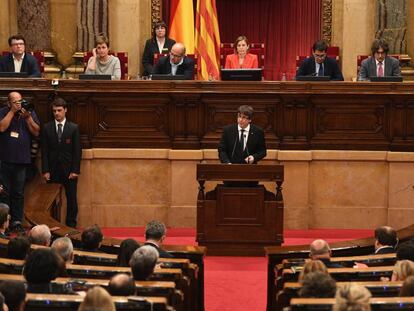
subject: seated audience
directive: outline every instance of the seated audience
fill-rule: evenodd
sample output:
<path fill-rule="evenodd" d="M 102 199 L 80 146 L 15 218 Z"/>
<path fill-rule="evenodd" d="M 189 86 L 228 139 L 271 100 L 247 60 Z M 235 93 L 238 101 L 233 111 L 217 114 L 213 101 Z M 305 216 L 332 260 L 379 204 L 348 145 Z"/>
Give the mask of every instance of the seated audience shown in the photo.
<path fill-rule="evenodd" d="M 391 281 L 404 281 L 407 277 L 412 276 L 414 276 L 414 262 L 413 262 L 409 260 L 400 260 L 402 261 L 397 261 L 397 262 L 394 267 L 393 273 L 391 279 Z"/>
<path fill-rule="evenodd" d="M 397 232 L 391 227 L 387 226 L 383 226 L 378 228 L 375 230 L 375 254 L 382 254 L 395 253 L 395 249 L 398 243 Z"/>
<path fill-rule="evenodd" d="M 162 54 L 169 53 L 172 47 L 176 42 L 172 39 L 168 38 L 167 29 L 167 24 L 163 21 L 159 21 L 154 24 L 152 35 L 152 38 L 147 40 L 145 46 L 142 58 L 142 63 L 144 67 L 144 75 L 148 75 L 152 74 L 153 70 L 154 60 L 154 54 Z"/>
<path fill-rule="evenodd" d="M 27 256 L 30 250 L 30 248 L 31 244 L 29 238 L 25 236 L 16 236 L 10 240 L 7 246 L 7 250 L 8 258 L 12 259 L 25 260 Z"/>
<path fill-rule="evenodd" d="M 388 56 L 389 48 L 388 43 L 383 39 L 377 39 L 372 43 L 371 50 L 372 56 L 362 61 L 361 66 L 359 73 L 358 80 L 363 81 L 368 80 L 372 77 L 393 76 L 401 76 L 401 73 L 398 59 Z"/>
<path fill-rule="evenodd" d="M 414 261 L 414 240 L 409 240 L 402 243 L 398 246 L 396 256 L 397 260 L 405 260 L 403 259 Z"/>
<path fill-rule="evenodd" d="M 83 250 L 88 251 L 95 252 L 99 252 L 99 248 L 103 239 L 103 235 L 101 230 L 98 225 L 94 225 L 94 226 L 89 227 L 84 230 L 81 235 L 82 247 Z"/>
<path fill-rule="evenodd" d="M 299 275 L 298 281 L 301 282 L 307 274 L 318 271 L 327 274 L 329 274 L 326 266 L 322 261 L 318 260 L 312 260 L 307 262 L 306 262 L 301 271 Z"/>
<path fill-rule="evenodd" d="M 310 244 L 310 253 L 309 255 L 312 260 L 319 260 L 323 262 L 326 266 L 328 268 L 339 268 L 343 267 L 340 264 L 336 263 L 330 261 L 331 255 L 331 250 L 328 243 L 323 240 L 319 239 L 314 241 Z"/>
<path fill-rule="evenodd" d="M 161 222 L 154 220 L 149 222 L 146 226 L 145 235 L 145 245 L 148 245 L 154 247 L 158 251 L 159 255 L 159 257 L 164 258 L 170 258 L 174 257 L 172 255 L 161 248 L 162 244 L 166 237 L 166 229 L 165 225 Z"/>
<path fill-rule="evenodd" d="M 113 296 L 128 296 L 135 295 L 136 291 L 136 287 L 134 279 L 129 276 L 129 275 L 122 273 L 114 275 L 111 279 L 108 285 L 108 292 Z"/>
<path fill-rule="evenodd" d="M 0 309 L 1 307 L 0 311 L 9 311 L 8 307 L 5 303 L 5 299 L 4 297 L 0 292 Z"/>
<path fill-rule="evenodd" d="M 117 266 L 128 267 L 130 259 L 135 250 L 139 248 L 139 244 L 136 240 L 132 239 L 126 239 L 121 242 L 117 259 Z"/>
<path fill-rule="evenodd" d="M 325 41 L 320 40 L 314 43 L 312 50 L 314 55 L 304 60 L 297 71 L 296 76 L 329 76 L 330 80 L 343 81 L 344 79 L 340 69 L 336 60 L 332 58 L 327 57 L 327 52 L 328 46 Z"/>
<path fill-rule="evenodd" d="M 169 56 L 165 56 L 160 58 L 156 64 L 153 69 L 153 74 L 157 74 L 176 75 L 183 75 L 185 80 L 194 80 L 194 63 L 192 59 L 186 56 L 186 51 L 185 46 L 181 43 L 175 43 L 172 47 Z"/>
<path fill-rule="evenodd" d="M 5 303 L 10 311 L 22 311 L 25 309 L 26 289 L 25 285 L 22 281 L 7 280 L 3 280 L 0 284 L 0 291 L 3 295 L 5 299 Z"/>
<path fill-rule="evenodd" d="M 57 239 L 52 243 L 51 248 L 53 250 L 59 255 L 60 255 L 63 260 L 67 263 L 72 263 L 74 258 L 73 247 L 73 245 L 71 239 L 67 237 L 62 237 Z"/>
<path fill-rule="evenodd" d="M 7 233 L 9 226 L 10 217 L 9 212 L 9 207 L 8 205 L 4 203 L 0 203 L 0 238 L 8 239 L 9 237 L 9 235 Z"/>
<path fill-rule="evenodd" d="M 363 286 L 354 283 L 350 283 L 343 286 L 339 287 L 336 293 L 335 299 L 335 303 L 332 310 L 335 311 L 371 311 L 370 302 L 371 294 L 368 289 Z"/>
<path fill-rule="evenodd" d="M 35 57 L 28 53 L 25 53 L 25 39 L 21 34 L 16 34 L 9 37 L 8 42 L 10 49 L 10 53 L 0 59 L 0 72 L 22 72 L 27 73 L 29 77 L 41 77 L 41 75 L 38 63 Z"/>
<path fill-rule="evenodd" d="M 94 310 L 105 311 L 116 311 L 115 305 L 110 294 L 106 290 L 99 286 L 95 286 L 87 291 L 86 295 L 83 301 L 79 306 L 78 311 L 90 311 Z"/>
<path fill-rule="evenodd" d="M 35 226 L 30 230 L 28 235 L 30 240 L 32 244 L 44 246 L 50 246 L 51 240 L 51 232 L 48 226 L 44 224 L 40 225 Z"/>
<path fill-rule="evenodd" d="M 234 54 L 230 54 L 226 56 L 225 69 L 247 69 L 258 68 L 258 59 L 257 55 L 249 53 L 249 42 L 246 36 L 239 36 L 236 40 L 234 44 Z"/>
<path fill-rule="evenodd" d="M 399 296 L 402 297 L 413 297 L 414 295 L 414 276 L 408 276 L 404 281 L 402 287 L 401 287 Z"/>
<path fill-rule="evenodd" d="M 24 265 L 23 274 L 27 282 L 27 292 L 32 293 L 68 293 L 70 292 L 63 288 L 60 289 L 50 282 L 61 274 L 62 266 L 61 267 L 62 259 L 55 252 L 47 248 L 39 248 L 32 251 L 28 256 Z"/>
<path fill-rule="evenodd" d="M 134 280 L 146 280 L 153 272 L 159 257 L 158 253 L 154 247 L 148 245 L 144 245 L 137 249 L 133 254 L 130 261 L 130 264 Z"/>
<path fill-rule="evenodd" d="M 303 278 L 302 282 L 302 286 L 299 292 L 299 296 L 302 298 L 331 298 L 335 296 L 336 288 L 336 283 L 334 279 L 330 275 L 319 271 L 309 273 Z"/>
<path fill-rule="evenodd" d="M 109 41 L 107 37 L 102 35 L 103 36 L 98 36 L 95 42 L 95 47 L 92 51 L 93 56 L 89 60 L 84 74 L 88 74 L 111 75 L 112 80 L 121 80 L 121 68 L 120 61 L 117 57 L 113 55 L 109 55 Z"/>

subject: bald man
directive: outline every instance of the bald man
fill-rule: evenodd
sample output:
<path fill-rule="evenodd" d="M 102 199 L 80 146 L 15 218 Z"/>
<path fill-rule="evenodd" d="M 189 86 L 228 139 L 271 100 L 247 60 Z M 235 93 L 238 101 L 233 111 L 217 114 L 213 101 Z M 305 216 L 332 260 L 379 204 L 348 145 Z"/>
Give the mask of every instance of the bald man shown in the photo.
<path fill-rule="evenodd" d="M 376 229 L 374 234 L 375 236 L 375 254 L 382 254 L 395 253 L 398 242 L 398 239 L 396 230 L 389 226 L 381 226 Z"/>
<path fill-rule="evenodd" d="M 330 260 L 332 253 L 328 243 L 325 240 L 319 239 L 313 241 L 310 245 L 310 253 L 309 255 L 312 260 L 319 260 L 323 262 L 326 266 L 328 268 L 340 268 L 344 267 L 337 263 L 331 262 Z"/>
<path fill-rule="evenodd" d="M 181 43 L 177 43 L 172 46 L 169 56 L 165 56 L 160 58 L 157 63 L 154 67 L 153 72 L 154 74 L 179 75 L 183 75 L 185 80 L 194 80 L 194 63 L 192 59 L 186 56 L 186 51 L 185 46 Z"/>
<path fill-rule="evenodd" d="M 128 296 L 135 295 L 136 291 L 136 287 L 135 282 L 132 277 L 126 274 L 122 273 L 113 276 L 110 281 L 108 285 L 108 292 L 113 296 Z"/>
<path fill-rule="evenodd" d="M 30 240 L 32 244 L 43 246 L 50 246 L 51 240 L 51 232 L 48 226 L 44 224 L 40 224 L 42 225 L 37 225 L 35 226 L 30 230 L 28 235 Z"/>

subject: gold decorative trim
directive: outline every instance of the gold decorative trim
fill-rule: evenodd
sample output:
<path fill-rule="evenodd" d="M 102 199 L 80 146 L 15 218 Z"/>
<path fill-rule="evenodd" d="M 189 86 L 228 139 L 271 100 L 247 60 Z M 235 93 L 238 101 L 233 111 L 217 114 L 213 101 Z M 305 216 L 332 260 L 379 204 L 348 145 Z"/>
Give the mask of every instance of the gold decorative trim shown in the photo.
<path fill-rule="evenodd" d="M 151 20 L 152 26 L 158 21 L 162 20 L 162 0 L 151 0 Z"/>
<path fill-rule="evenodd" d="M 329 44 L 331 43 L 332 35 L 332 0 L 322 0 L 322 23 L 321 36 L 323 40 L 324 40 Z"/>

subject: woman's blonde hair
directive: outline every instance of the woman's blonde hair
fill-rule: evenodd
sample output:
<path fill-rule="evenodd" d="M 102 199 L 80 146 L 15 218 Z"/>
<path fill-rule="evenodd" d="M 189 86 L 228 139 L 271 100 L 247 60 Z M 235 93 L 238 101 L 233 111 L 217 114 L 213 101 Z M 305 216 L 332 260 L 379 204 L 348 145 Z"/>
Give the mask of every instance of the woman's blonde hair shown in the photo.
<path fill-rule="evenodd" d="M 307 262 L 306 262 L 301 271 L 298 279 L 300 283 L 306 275 L 312 272 L 316 272 L 317 271 L 322 272 L 326 274 L 329 274 L 327 268 L 323 262 L 319 260 L 311 260 Z"/>
<path fill-rule="evenodd" d="M 393 280 L 398 281 L 404 281 L 407 277 L 412 276 L 414 275 L 414 264 L 412 261 L 408 260 L 401 260 L 396 263 L 394 267 L 393 274 Z"/>
<path fill-rule="evenodd" d="M 338 287 L 335 298 L 335 303 L 332 310 L 335 311 L 371 311 L 370 302 L 371 294 L 368 289 L 363 286 L 354 283 L 350 283 L 343 286 Z"/>
<path fill-rule="evenodd" d="M 83 301 L 80 305 L 78 311 L 96 310 L 97 309 L 104 311 L 116 311 L 114 303 L 110 294 L 106 290 L 99 286 L 96 286 L 90 289 L 89 289 Z"/>

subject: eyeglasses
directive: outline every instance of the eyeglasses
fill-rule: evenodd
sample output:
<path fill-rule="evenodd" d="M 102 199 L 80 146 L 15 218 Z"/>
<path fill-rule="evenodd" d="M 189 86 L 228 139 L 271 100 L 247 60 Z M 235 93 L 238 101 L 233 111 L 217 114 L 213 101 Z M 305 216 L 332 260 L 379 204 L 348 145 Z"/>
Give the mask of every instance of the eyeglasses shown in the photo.
<path fill-rule="evenodd" d="M 23 42 L 16 42 L 11 44 L 13 46 L 23 46 L 26 44 Z"/>
<path fill-rule="evenodd" d="M 326 54 L 317 54 L 315 53 L 313 54 L 315 58 L 317 58 L 321 59 L 326 57 Z"/>

